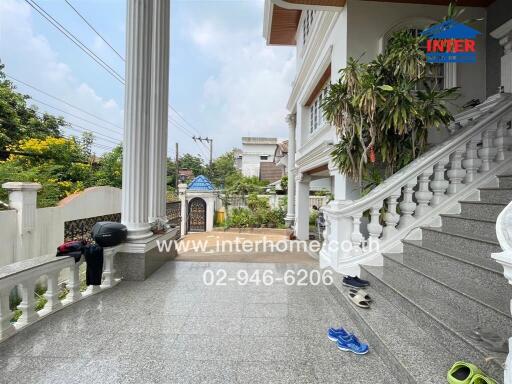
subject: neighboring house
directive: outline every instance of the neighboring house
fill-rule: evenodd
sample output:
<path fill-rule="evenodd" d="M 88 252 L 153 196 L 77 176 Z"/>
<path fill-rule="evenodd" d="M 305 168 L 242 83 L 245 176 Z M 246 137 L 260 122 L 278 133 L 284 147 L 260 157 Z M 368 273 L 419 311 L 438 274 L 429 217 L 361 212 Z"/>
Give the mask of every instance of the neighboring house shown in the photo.
<path fill-rule="evenodd" d="M 279 142 L 277 138 L 255 137 L 242 137 L 241 169 L 243 175 L 250 177 L 254 176 L 259 177 L 260 175 L 260 163 L 268 162 L 273 164 L 276 144 Z"/>
<path fill-rule="evenodd" d="M 239 149 L 234 149 L 233 152 L 235 160 L 234 159 L 234 164 L 235 168 L 241 171 L 242 169 L 242 151 Z"/>
<path fill-rule="evenodd" d="M 194 178 L 194 174 L 192 169 L 181 168 L 180 170 L 179 168 L 178 175 L 179 179 L 181 182 L 185 182 L 193 179 Z"/>

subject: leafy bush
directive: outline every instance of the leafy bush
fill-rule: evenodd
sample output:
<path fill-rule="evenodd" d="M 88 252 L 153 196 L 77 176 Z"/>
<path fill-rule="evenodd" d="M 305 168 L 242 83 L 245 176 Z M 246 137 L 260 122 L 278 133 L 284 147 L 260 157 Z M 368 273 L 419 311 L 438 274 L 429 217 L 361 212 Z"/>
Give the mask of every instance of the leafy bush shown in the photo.
<path fill-rule="evenodd" d="M 317 210 L 313 210 L 310 214 L 309 219 L 309 225 L 311 226 L 315 226 L 316 224 L 317 219 L 319 215 L 319 212 Z"/>

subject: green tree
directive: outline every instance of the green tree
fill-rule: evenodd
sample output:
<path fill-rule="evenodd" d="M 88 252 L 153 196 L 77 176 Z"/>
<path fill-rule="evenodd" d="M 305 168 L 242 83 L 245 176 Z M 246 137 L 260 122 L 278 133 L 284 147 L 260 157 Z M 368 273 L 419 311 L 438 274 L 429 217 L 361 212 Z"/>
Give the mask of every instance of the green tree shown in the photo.
<path fill-rule="evenodd" d="M 179 160 L 179 165 L 180 169 L 191 169 L 195 177 L 196 176 L 206 173 L 206 169 L 204 164 L 202 158 L 187 153 L 182 156 Z"/>
<path fill-rule="evenodd" d="M 30 138 L 37 138 L 42 139 L 48 136 L 57 137 L 62 136 L 61 132 L 61 128 L 65 126 L 65 120 L 61 117 L 56 117 L 46 113 L 39 113 L 36 107 L 31 107 L 27 106 L 27 101 L 31 97 L 17 92 L 15 87 L 8 79 L 7 81 L 3 71 L 4 65 L 0 64 L 0 159 L 5 159 L 8 155 L 6 151 L 8 147 L 17 144 L 20 140 Z"/>
<path fill-rule="evenodd" d="M 119 145 L 110 152 L 105 153 L 99 160 L 95 174 L 95 185 L 107 185 L 119 188 L 123 187 L 122 186 L 122 147 L 123 146 Z"/>
<path fill-rule="evenodd" d="M 234 149 L 220 156 L 213 161 L 211 173 L 211 180 L 217 187 L 222 188 L 229 187 L 235 183 L 235 181 L 241 177 L 241 173 L 235 166 L 235 156 Z"/>

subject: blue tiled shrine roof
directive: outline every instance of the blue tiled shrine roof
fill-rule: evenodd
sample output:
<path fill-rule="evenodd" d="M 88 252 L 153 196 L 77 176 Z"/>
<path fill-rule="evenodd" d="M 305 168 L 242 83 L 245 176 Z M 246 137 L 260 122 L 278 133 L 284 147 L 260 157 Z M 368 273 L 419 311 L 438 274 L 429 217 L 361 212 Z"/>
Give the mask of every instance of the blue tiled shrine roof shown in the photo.
<path fill-rule="evenodd" d="M 209 179 L 203 175 L 198 175 L 200 176 L 195 177 L 192 181 L 188 186 L 187 189 L 190 190 L 208 191 L 212 191 L 216 189 L 214 187 L 213 185 Z"/>

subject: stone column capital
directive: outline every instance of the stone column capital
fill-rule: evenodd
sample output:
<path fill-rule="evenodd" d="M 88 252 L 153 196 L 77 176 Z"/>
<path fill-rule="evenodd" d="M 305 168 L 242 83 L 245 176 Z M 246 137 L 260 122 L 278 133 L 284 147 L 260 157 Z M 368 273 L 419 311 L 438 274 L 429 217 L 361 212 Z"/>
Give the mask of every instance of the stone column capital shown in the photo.
<path fill-rule="evenodd" d="M 490 34 L 493 38 L 497 39 L 504 48 L 506 54 L 512 52 L 512 18 L 494 30 Z"/>
<path fill-rule="evenodd" d="M 290 128 L 295 129 L 296 125 L 296 113 L 291 113 L 286 116 L 286 121 L 289 125 Z"/>

